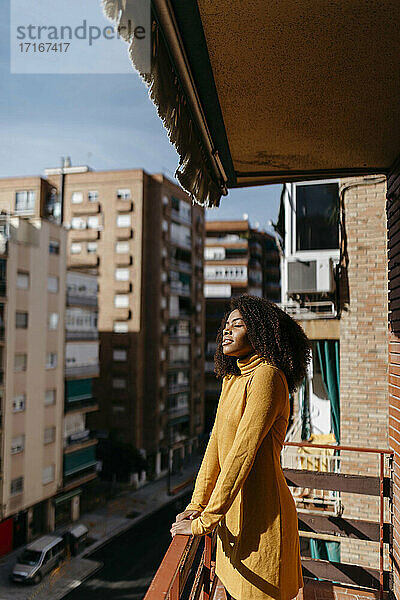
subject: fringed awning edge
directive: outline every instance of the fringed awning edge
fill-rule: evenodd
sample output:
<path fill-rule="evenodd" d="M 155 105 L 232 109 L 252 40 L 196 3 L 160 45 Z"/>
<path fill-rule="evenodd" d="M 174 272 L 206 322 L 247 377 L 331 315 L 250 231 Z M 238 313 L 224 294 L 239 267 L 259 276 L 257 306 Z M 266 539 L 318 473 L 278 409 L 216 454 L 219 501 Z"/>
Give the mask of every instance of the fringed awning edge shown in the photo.
<path fill-rule="evenodd" d="M 193 201 L 204 207 L 218 207 L 222 193 L 222 188 L 211 174 L 213 170 L 208 153 L 204 149 L 203 143 L 181 84 L 174 68 L 162 31 L 154 18 L 152 20 L 151 73 L 143 73 L 136 67 L 134 40 L 127 38 L 122 32 L 131 29 L 123 26 L 127 20 L 126 9 L 128 0 L 102 0 L 104 14 L 122 28 L 121 36 L 129 43 L 128 50 L 129 57 L 133 66 L 147 86 L 149 95 L 166 130 L 170 141 L 178 152 L 179 158 L 179 163 L 175 172 L 175 176 L 184 190 L 188 193 Z"/>

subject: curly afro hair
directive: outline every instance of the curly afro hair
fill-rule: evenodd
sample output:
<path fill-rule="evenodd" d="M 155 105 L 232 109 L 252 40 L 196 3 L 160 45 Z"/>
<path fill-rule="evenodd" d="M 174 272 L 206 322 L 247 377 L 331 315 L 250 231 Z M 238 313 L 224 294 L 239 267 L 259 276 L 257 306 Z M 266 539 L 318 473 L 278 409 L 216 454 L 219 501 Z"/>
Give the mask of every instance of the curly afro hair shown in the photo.
<path fill-rule="evenodd" d="M 301 326 L 270 300 L 246 294 L 230 299 L 230 306 L 223 319 L 219 328 L 216 341 L 217 347 L 214 359 L 216 376 L 222 377 L 228 374 L 240 375 L 240 371 L 237 365 L 237 358 L 223 355 L 222 344 L 223 330 L 228 317 L 233 310 L 238 309 L 246 326 L 248 339 L 257 354 L 265 358 L 273 365 L 281 369 L 286 376 L 289 392 L 293 392 L 306 376 L 307 366 L 311 356 L 310 343 Z"/>

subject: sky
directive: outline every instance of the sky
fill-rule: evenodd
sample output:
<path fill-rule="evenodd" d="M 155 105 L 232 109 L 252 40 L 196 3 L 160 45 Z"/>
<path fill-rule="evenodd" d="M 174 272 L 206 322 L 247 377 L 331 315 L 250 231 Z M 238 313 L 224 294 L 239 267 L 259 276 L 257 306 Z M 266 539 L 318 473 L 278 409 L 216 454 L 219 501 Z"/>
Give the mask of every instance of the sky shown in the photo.
<path fill-rule="evenodd" d="M 87 164 L 95 170 L 141 168 L 149 172 L 162 172 L 172 179 L 178 163 L 178 157 L 148 95 L 146 87 L 134 70 L 127 63 L 127 45 L 120 39 L 112 51 L 118 53 L 118 69 L 127 73 L 117 74 L 17 74 L 10 72 L 10 2 L 31 2 L 31 0 L 0 0 L 0 129 L 2 142 L 0 146 L 0 177 L 43 174 L 45 168 L 59 166 L 62 156 L 70 156 L 73 165 Z M 228 197 L 222 197 L 220 209 L 207 210 L 207 219 L 241 219 L 246 213 L 252 225 L 271 231 L 268 221 L 277 221 L 281 185 L 273 185 L 229 191 Z M 110 63 L 107 45 L 103 44 L 97 52 L 98 60 Z M 71 9 L 71 2 L 51 0 Z M 100 0 L 97 0 L 100 14 Z"/>

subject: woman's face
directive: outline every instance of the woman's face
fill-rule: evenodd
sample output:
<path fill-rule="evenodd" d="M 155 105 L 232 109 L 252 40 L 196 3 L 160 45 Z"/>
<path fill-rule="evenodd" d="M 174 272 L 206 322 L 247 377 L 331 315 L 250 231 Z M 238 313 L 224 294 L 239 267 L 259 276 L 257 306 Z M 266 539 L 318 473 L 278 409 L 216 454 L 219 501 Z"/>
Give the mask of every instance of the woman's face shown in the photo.
<path fill-rule="evenodd" d="M 238 309 L 234 309 L 230 314 L 224 326 L 223 333 L 222 347 L 224 355 L 240 358 L 251 354 L 254 350 L 249 341 L 247 335 L 247 328 Z"/>

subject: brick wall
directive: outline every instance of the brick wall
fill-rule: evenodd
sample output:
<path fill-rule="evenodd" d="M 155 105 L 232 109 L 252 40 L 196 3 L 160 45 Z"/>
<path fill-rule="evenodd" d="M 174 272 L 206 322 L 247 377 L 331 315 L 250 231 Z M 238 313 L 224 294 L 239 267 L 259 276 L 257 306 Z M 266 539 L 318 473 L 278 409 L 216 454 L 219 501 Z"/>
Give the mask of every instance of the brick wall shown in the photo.
<path fill-rule="evenodd" d="M 347 274 L 348 284 L 348 301 L 340 321 L 340 367 L 341 445 L 388 448 L 388 385 L 387 278 L 385 194 L 386 184 L 382 176 L 366 178 L 362 177 L 342 180 L 341 184 L 347 188 L 344 197 L 344 206 L 347 240 L 348 262 Z M 341 558 L 343 562 L 356 563 L 377 567 L 379 563 L 378 544 L 354 541 L 342 541 L 341 548 Z M 342 494 L 345 517 L 373 520 L 379 520 L 379 499 L 368 496 Z M 378 475 L 379 455 L 348 453 L 343 452 L 342 472 Z"/>
<path fill-rule="evenodd" d="M 398 162 L 388 179 L 387 206 L 388 253 L 389 308 L 389 445 L 394 452 L 393 495 L 393 524 L 394 528 L 393 539 L 394 594 L 397 599 L 400 595 L 400 162 Z"/>

